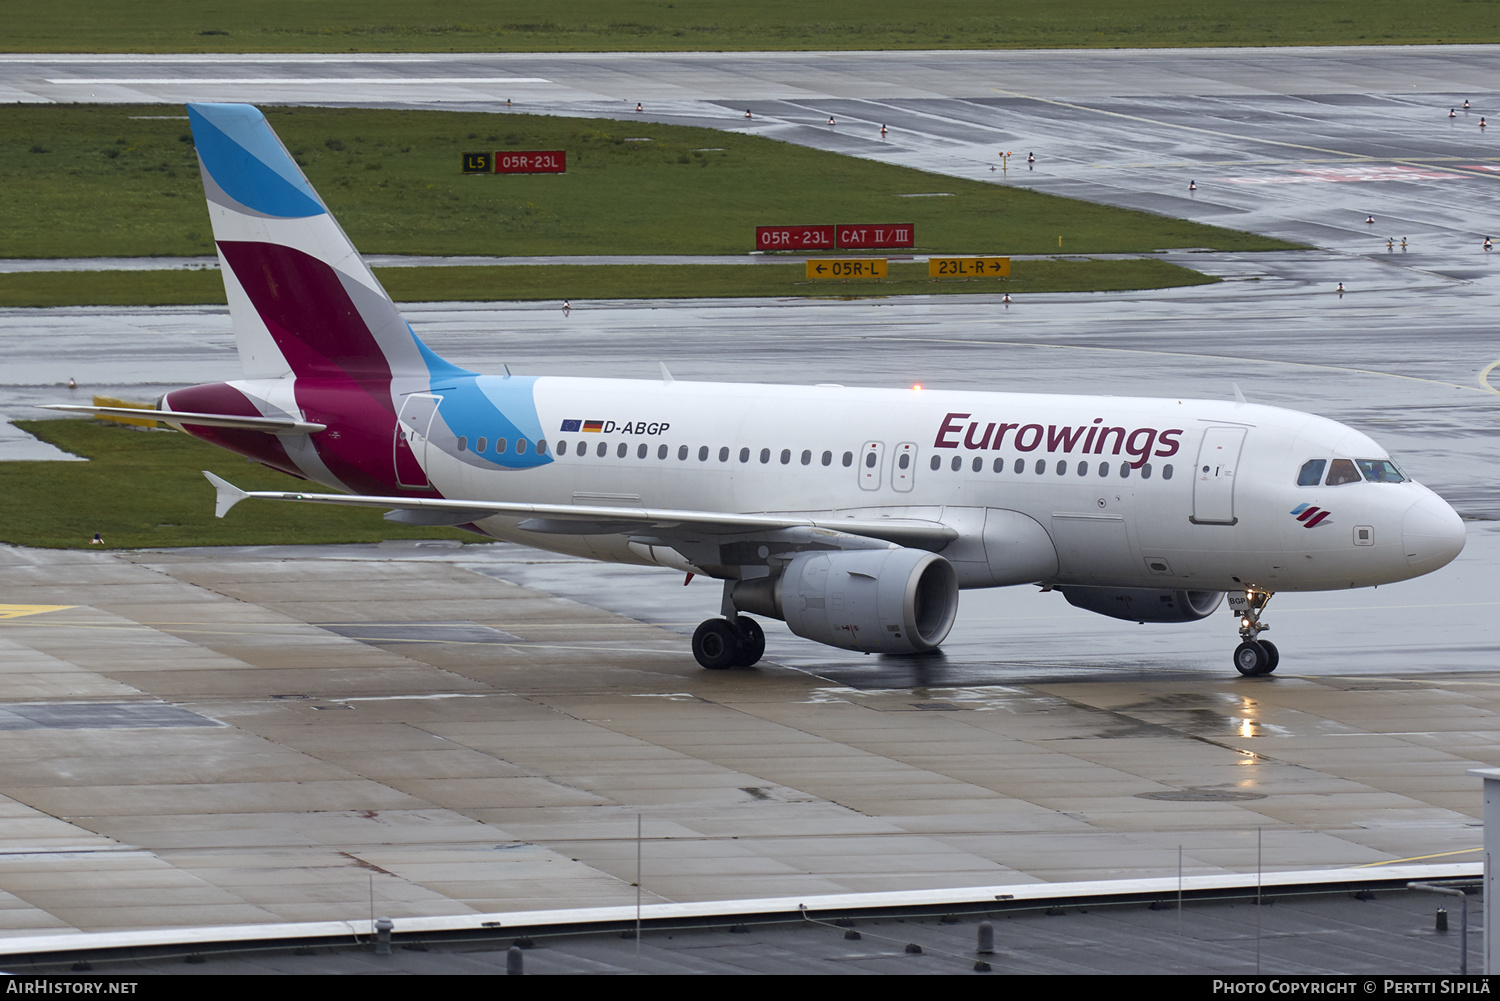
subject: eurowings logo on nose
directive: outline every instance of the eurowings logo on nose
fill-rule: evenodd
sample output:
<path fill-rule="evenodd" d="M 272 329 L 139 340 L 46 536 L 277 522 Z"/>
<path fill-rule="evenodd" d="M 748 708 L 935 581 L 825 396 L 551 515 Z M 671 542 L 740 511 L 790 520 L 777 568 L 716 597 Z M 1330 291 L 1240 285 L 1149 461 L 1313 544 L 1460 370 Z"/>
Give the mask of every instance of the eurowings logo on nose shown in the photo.
<path fill-rule="evenodd" d="M 1302 523 L 1304 528 L 1312 528 L 1325 521 L 1330 515 L 1330 511 L 1306 504 L 1301 504 L 1290 512 L 1298 521 Z"/>

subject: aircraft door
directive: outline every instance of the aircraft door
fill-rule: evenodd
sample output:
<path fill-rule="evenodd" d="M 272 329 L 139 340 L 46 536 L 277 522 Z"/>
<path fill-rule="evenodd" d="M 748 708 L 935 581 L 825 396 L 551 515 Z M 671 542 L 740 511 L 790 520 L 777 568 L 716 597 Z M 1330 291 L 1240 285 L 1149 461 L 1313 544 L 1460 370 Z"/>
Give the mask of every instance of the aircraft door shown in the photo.
<path fill-rule="evenodd" d="M 1211 427 L 1206 430 L 1195 469 L 1195 479 L 1192 522 L 1196 524 L 1211 524 L 1232 525 L 1236 523 L 1233 506 L 1233 492 L 1237 465 L 1246 432 L 1244 427 Z"/>
<path fill-rule="evenodd" d="M 916 444 L 907 442 L 897 445 L 893 452 L 893 462 L 891 478 L 891 485 L 896 492 L 908 492 L 912 491 L 918 451 Z"/>
<path fill-rule="evenodd" d="M 397 485 L 404 487 L 424 488 L 430 485 L 425 470 L 428 437 L 442 397 L 429 394 L 414 393 L 405 397 L 396 425 L 393 446 L 393 459 Z"/>
<path fill-rule="evenodd" d="M 858 469 L 860 488 L 867 491 L 875 491 L 881 488 L 883 477 L 884 446 L 882 442 L 864 442 L 862 447 Z"/>

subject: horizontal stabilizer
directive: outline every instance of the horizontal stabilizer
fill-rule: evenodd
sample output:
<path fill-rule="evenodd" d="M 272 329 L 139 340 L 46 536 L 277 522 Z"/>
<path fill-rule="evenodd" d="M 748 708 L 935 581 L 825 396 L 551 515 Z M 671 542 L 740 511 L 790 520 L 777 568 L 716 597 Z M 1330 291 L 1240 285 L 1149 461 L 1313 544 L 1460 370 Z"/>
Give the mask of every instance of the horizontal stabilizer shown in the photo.
<path fill-rule="evenodd" d="M 201 472 L 215 488 L 217 493 L 216 499 L 215 518 L 222 518 L 240 501 L 251 495 L 218 476 L 208 471 Z"/>
<path fill-rule="evenodd" d="M 574 534 L 582 527 L 587 535 L 605 526 L 610 534 L 633 528 L 668 537 L 688 530 L 698 535 L 732 535 L 793 528 L 823 529 L 832 537 L 839 534 L 876 539 L 914 548 L 940 549 L 959 536 L 955 528 L 935 522 L 912 519 L 862 519 L 774 514 L 749 514 L 627 507 L 478 501 L 470 499 L 441 499 L 271 491 L 242 491 L 210 473 L 204 473 L 219 490 L 218 517 L 241 500 L 249 498 L 332 505 L 383 508 L 405 513 L 390 520 L 424 524 L 462 523 L 493 515 L 528 519 L 523 529 L 556 534 Z M 464 521 L 426 521 L 443 515 Z"/>
<path fill-rule="evenodd" d="M 189 425 L 252 430 L 281 435 L 308 434 L 325 430 L 324 424 L 282 418 L 237 416 L 160 410 L 156 409 L 53 404 L 39 405 L 39 408 L 73 413 L 93 414 L 97 416 L 155 420 L 174 425 Z"/>

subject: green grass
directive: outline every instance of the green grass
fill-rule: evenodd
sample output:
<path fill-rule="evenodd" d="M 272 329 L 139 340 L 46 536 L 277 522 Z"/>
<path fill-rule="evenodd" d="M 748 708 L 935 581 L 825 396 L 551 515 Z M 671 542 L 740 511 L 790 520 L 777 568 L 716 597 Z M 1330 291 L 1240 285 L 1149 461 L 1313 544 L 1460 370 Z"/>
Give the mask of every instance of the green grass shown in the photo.
<path fill-rule="evenodd" d="M 4 5 L 5 28 L 0 46 L 10 52 L 440 52 L 790 50 L 1310 45 L 1500 41 L 1500 7 L 1492 0 L 1320 0 L 1259 0 L 1253 3 L 1206 0 L 1069 0 L 1045 4 L 972 0 L 964 4 L 923 5 L 906 0 L 824 0 L 815 4 L 774 0 L 738 5 L 715 0 L 552 0 L 545 4 L 507 0 L 455 0 L 426 4 L 379 0 L 266 0 L 237 4 L 207 4 L 185 0 L 66 0 L 45 4 L 12 2 Z"/>
<path fill-rule="evenodd" d="M 609 299 L 687 299 L 698 298 L 1050 292 L 1131 290 L 1203 284 L 1217 280 L 1158 259 L 1015 261 L 1010 279 L 930 280 L 926 264 L 892 263 L 887 280 L 807 281 L 802 263 L 739 265 L 531 265 L 376 269 L 379 278 L 396 301 L 505 301 Z M 0 273 L 0 307 L 46 307 L 68 305 L 125 306 L 223 304 L 226 300 L 219 272 L 212 270 Z"/>
<path fill-rule="evenodd" d="M 1293 245 L 1255 235 L 1026 191 L 1023 170 L 998 179 L 976 163 L 980 181 L 936 175 L 750 136 L 703 128 L 523 115 L 353 109 L 269 108 L 265 113 L 361 252 L 458 255 L 717 254 L 751 252 L 756 225 L 857 222 L 914 222 L 919 252 L 1016 254 L 1056 252 L 1060 236 L 1068 253 L 1130 253 L 1177 247 L 1206 247 L 1231 251 L 1282 249 Z M 203 255 L 213 250 L 188 122 L 161 118 L 181 111 L 170 106 L 0 105 L 0 257 Z M 458 174 L 463 150 L 565 148 L 569 173 L 537 176 Z M 900 197 L 950 191 L 952 197 Z"/>
<path fill-rule="evenodd" d="M 481 537 L 451 529 L 407 527 L 384 521 L 379 510 L 246 501 L 221 520 L 213 516 L 215 491 L 199 472 L 205 468 L 244 488 L 259 490 L 306 490 L 306 482 L 260 466 L 180 432 L 131 430 L 120 426 L 81 420 L 15 421 L 16 426 L 68 452 L 89 458 L 91 462 L 7 462 L 0 483 L 0 542 L 46 548 L 83 548 L 97 531 L 111 548 L 178 546 L 377 542 L 387 539 L 457 538 L 477 542 Z"/>

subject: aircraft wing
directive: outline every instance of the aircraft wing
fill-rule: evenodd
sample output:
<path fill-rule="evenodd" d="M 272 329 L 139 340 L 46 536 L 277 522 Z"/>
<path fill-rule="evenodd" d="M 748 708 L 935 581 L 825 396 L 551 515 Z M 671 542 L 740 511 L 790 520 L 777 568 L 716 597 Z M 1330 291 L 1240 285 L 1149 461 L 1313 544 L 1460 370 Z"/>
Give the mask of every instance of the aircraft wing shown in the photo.
<path fill-rule="evenodd" d="M 773 514 L 755 514 L 568 504 L 549 504 L 273 491 L 244 491 L 209 471 L 202 472 L 217 490 L 216 516 L 221 518 L 243 499 L 262 499 L 391 509 L 386 518 L 409 524 L 456 525 L 495 515 L 523 518 L 521 530 L 549 534 L 612 534 L 635 533 L 669 537 L 685 534 L 735 536 L 794 529 L 813 529 L 836 535 L 859 537 L 930 550 L 939 550 L 958 537 L 957 530 L 937 522 L 909 519 L 863 519 Z"/>
<path fill-rule="evenodd" d="M 318 423 L 279 418 L 238 416 L 159 410 L 160 409 L 55 404 L 51 405 L 38 405 L 38 408 L 75 413 L 83 413 L 101 416 L 153 420 L 174 424 L 243 429 L 279 434 L 308 434 L 324 430 L 326 425 Z"/>

